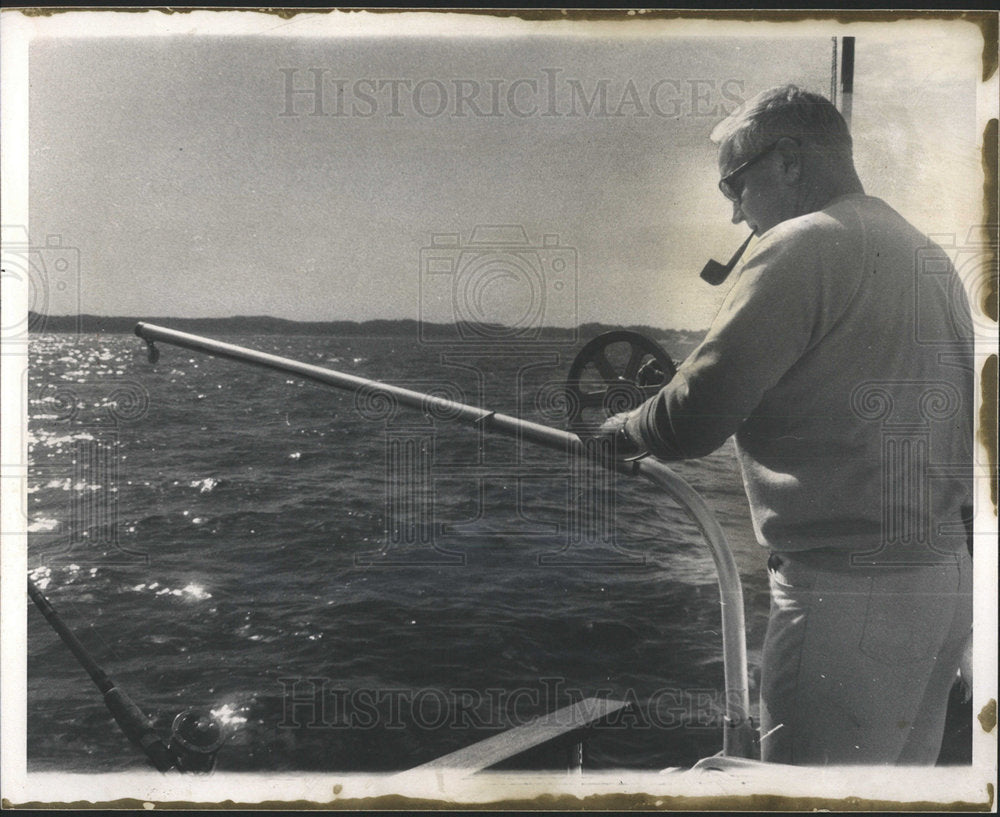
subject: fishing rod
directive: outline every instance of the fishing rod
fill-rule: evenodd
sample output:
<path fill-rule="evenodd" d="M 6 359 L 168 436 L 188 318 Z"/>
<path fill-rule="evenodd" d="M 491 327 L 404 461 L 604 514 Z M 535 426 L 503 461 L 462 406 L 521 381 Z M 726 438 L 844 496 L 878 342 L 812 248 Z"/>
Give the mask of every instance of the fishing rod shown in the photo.
<path fill-rule="evenodd" d="M 722 753 L 727 756 L 752 757 L 756 749 L 756 736 L 750 716 L 743 594 L 736 562 L 720 524 L 703 499 L 691 486 L 662 462 L 649 457 L 626 461 L 613 456 L 613 442 L 601 439 L 583 439 L 576 434 L 489 410 L 271 354 L 151 324 L 139 322 L 134 333 L 147 343 L 150 363 L 159 359 L 157 341 L 218 357 L 294 375 L 335 388 L 363 394 L 374 400 L 386 400 L 517 439 L 525 440 L 574 456 L 583 457 L 596 464 L 627 475 L 641 475 L 667 492 L 690 517 L 706 539 L 716 567 L 719 582 L 726 708 Z"/>
<path fill-rule="evenodd" d="M 164 743 L 143 711 L 94 660 L 74 633 L 66 624 L 34 581 L 28 576 L 28 594 L 48 622 L 77 659 L 102 694 L 106 705 L 123 732 L 136 747 L 142 750 L 158 771 L 165 772 L 170 770 L 206 772 L 214 768 L 216 754 L 225 740 L 225 734 L 217 722 L 210 714 L 190 709 L 179 714 L 173 721 L 169 742 Z"/>
<path fill-rule="evenodd" d="M 122 730 L 134 745 L 141 749 L 159 771 L 164 772 L 177 766 L 177 759 L 159 737 L 148 718 L 134 702 L 91 657 L 75 634 L 65 623 L 33 580 L 28 577 L 28 594 L 49 623 L 89 675 L 102 694 L 106 705 Z"/>

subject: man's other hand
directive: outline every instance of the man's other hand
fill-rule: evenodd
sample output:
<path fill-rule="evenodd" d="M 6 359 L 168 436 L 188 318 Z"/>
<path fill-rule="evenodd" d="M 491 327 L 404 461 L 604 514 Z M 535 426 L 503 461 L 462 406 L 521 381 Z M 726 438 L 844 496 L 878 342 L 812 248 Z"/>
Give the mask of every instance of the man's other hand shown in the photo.
<path fill-rule="evenodd" d="M 645 449 L 630 436 L 626 428 L 626 422 L 632 417 L 632 412 L 623 412 L 611 416 L 600 426 L 597 433 L 598 437 L 612 440 L 615 457 L 619 459 L 635 459 L 645 454 Z"/>

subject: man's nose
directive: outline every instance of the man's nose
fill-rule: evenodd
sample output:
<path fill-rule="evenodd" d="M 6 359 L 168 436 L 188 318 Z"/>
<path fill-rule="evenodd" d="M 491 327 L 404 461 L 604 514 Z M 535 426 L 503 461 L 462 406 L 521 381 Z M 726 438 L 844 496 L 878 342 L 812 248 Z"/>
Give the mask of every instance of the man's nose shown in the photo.
<path fill-rule="evenodd" d="M 745 217 L 738 201 L 733 203 L 732 224 L 738 224 L 744 221 Z"/>

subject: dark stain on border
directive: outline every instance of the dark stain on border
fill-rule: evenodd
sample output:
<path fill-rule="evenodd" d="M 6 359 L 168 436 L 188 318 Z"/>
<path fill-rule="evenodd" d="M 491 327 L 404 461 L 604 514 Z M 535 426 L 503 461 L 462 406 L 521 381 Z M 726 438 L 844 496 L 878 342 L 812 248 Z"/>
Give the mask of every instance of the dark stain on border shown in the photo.
<path fill-rule="evenodd" d="M 958 801 L 943 803 L 924 801 L 899 802 L 848 797 L 833 800 L 818 798 L 788 797 L 777 795 L 748 795 L 728 797 L 700 797 L 662 796 L 640 793 L 591 795 L 580 797 L 569 795 L 542 795 L 538 797 L 474 803 L 416 798 L 395 795 L 337 800 L 322 804 L 309 801 L 265 801 L 257 803 L 241 803 L 230 800 L 214 803 L 167 801 L 155 803 L 155 810 L 197 809 L 210 807 L 227 810 L 266 810 L 281 811 L 314 809 L 333 810 L 397 810 L 420 811 L 456 809 L 486 811 L 677 811 L 738 810 L 763 812 L 832 810 L 842 812 L 908 811 L 913 812 L 978 812 L 992 810 L 994 789 L 988 782 L 983 802 Z M 77 801 L 58 805 L 63 808 L 85 810 L 108 809 L 146 811 L 143 800 L 130 798 L 104 802 Z M 14 805 L 5 799 L 4 808 L 41 809 L 52 805 L 35 801 Z"/>
<path fill-rule="evenodd" d="M 996 727 L 997 723 L 997 700 L 991 698 L 983 707 L 981 711 L 977 717 L 984 732 L 988 734 L 992 732 Z"/>
<path fill-rule="evenodd" d="M 233 12 L 243 11 L 272 14 L 283 19 L 290 19 L 300 14 L 368 12 L 375 14 L 397 14 L 412 11 L 515 18 L 531 21 L 616 21 L 638 22 L 645 19 L 668 20 L 686 19 L 729 20 L 755 22 L 833 21 L 839 23 L 874 22 L 895 22 L 905 20 L 965 20 L 979 26 L 984 38 L 983 77 L 988 78 L 998 65 L 996 49 L 989 53 L 988 46 L 997 41 L 998 21 L 996 13 L 989 11 L 955 11 L 944 9 L 919 10 L 815 9 L 703 9 L 699 8 L 651 9 L 608 9 L 416 7 L 293 7 L 204 7 L 194 6 L 176 7 L 82 6 L 49 7 L 39 6 L 19 9 L 28 16 L 49 16 L 60 13 L 82 11 L 160 12 L 167 14 L 180 14 L 198 11 Z"/>
<path fill-rule="evenodd" d="M 997 446 L 998 396 L 998 356 L 995 354 L 988 357 L 981 372 L 981 386 L 982 404 L 980 410 L 978 435 L 988 457 L 990 485 L 990 494 L 994 515 L 997 516 L 998 494 Z M 994 703 L 994 722 L 995 720 L 995 701 Z"/>
<path fill-rule="evenodd" d="M 982 313 L 996 324 L 998 317 L 998 246 L 1000 242 L 1000 213 L 998 209 L 998 119 L 990 119 L 983 132 L 982 165 L 984 176 L 983 203 L 984 224 L 981 239 L 985 256 L 982 267 L 986 281 L 977 282 L 982 294 L 978 305 Z M 995 517 L 998 511 L 997 434 L 998 406 L 998 389 L 997 355 L 990 355 L 985 362 L 981 374 L 981 404 L 978 433 L 980 441 L 985 449 L 989 467 L 990 495 Z M 998 36 L 995 27 L 992 36 Z"/>

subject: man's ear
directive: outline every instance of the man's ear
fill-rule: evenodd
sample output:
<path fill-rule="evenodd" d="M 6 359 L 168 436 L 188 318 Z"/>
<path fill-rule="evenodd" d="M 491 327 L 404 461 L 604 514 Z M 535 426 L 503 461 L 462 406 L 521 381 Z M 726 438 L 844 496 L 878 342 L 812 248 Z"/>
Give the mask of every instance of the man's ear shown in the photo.
<path fill-rule="evenodd" d="M 801 181 L 802 169 L 802 162 L 801 149 L 799 143 L 790 137 L 780 139 L 776 148 L 781 160 L 781 166 L 785 177 L 792 185 L 797 184 Z"/>

